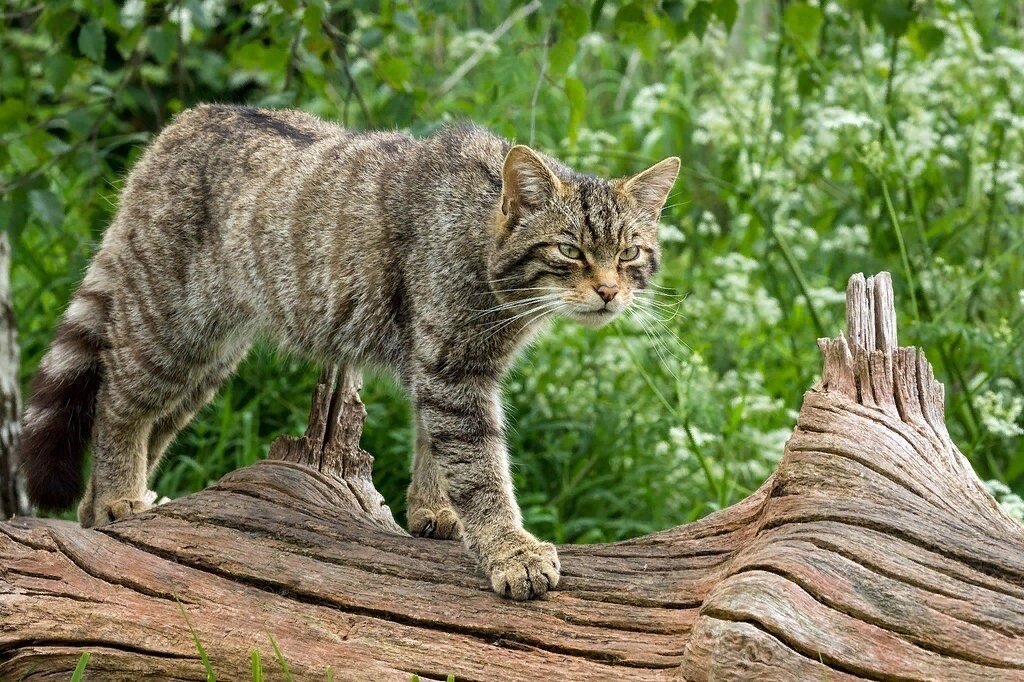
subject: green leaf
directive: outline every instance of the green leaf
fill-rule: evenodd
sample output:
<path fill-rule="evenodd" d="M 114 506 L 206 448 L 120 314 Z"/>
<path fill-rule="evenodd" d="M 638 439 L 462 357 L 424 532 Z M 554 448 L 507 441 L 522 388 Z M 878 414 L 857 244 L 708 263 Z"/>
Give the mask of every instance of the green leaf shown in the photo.
<path fill-rule="evenodd" d="M 577 40 L 562 33 L 548 51 L 548 58 L 549 76 L 556 81 L 561 79 L 564 76 L 576 55 L 577 47 Z"/>
<path fill-rule="evenodd" d="M 71 57 L 62 53 L 56 53 L 46 58 L 44 65 L 44 76 L 56 95 L 60 95 L 70 78 L 73 69 L 74 63 Z"/>
<path fill-rule="evenodd" d="M 738 4 L 737 0 L 712 0 L 712 10 L 715 16 L 722 21 L 725 26 L 727 32 L 731 32 L 733 26 L 738 15 Z"/>
<path fill-rule="evenodd" d="M 420 23 L 415 13 L 408 11 L 397 11 L 393 18 L 395 25 L 410 34 L 416 35 L 420 30 Z"/>
<path fill-rule="evenodd" d="M 386 36 L 382 30 L 376 27 L 371 26 L 361 33 L 358 39 L 360 45 L 368 50 L 372 50 L 381 44 L 384 40 Z"/>
<path fill-rule="evenodd" d="M 697 38 L 702 40 L 704 36 L 712 14 L 712 6 L 710 2 L 702 1 L 694 5 L 687 18 L 687 24 L 689 29 Z"/>
<path fill-rule="evenodd" d="M 578 2 L 566 2 L 560 6 L 557 15 L 560 33 L 575 39 L 580 38 L 586 34 L 590 27 L 590 19 L 587 11 L 584 5 Z"/>
<path fill-rule="evenodd" d="M 106 39 L 103 27 L 100 21 L 94 19 L 83 26 L 79 32 L 78 41 L 78 47 L 82 54 L 93 61 L 98 63 L 102 63 L 105 54 L 106 44 Z"/>
<path fill-rule="evenodd" d="M 653 59 L 658 41 L 655 27 L 648 20 L 648 16 L 642 4 L 637 2 L 632 2 L 620 8 L 614 18 L 614 29 L 626 43 L 638 48 L 648 59 Z"/>
<path fill-rule="evenodd" d="M 915 15 L 913 0 L 883 0 L 875 6 L 875 12 L 882 26 L 889 35 L 897 37 L 904 35 Z"/>
<path fill-rule="evenodd" d="M 916 22 L 910 26 L 907 37 L 912 49 L 918 57 L 923 59 L 942 45 L 946 36 L 945 32 L 930 22 Z"/>
<path fill-rule="evenodd" d="M 820 9 L 802 2 L 798 2 L 787 6 L 783 16 L 783 24 L 787 35 L 799 46 L 811 54 L 817 53 L 820 30 L 823 23 L 823 15 Z"/>
<path fill-rule="evenodd" d="M 0 124 L 6 128 L 11 128 L 16 124 L 22 122 L 28 113 L 28 108 L 24 102 L 18 99 L 11 98 L 0 103 Z"/>
<path fill-rule="evenodd" d="M 147 46 L 149 51 L 159 63 L 164 64 L 170 63 L 176 49 L 178 40 L 177 30 L 177 26 L 166 23 L 157 27 L 152 27 L 146 31 Z"/>
<path fill-rule="evenodd" d="M 579 79 L 573 78 L 566 78 L 564 88 L 570 107 L 569 115 L 568 134 L 570 144 L 575 145 L 578 135 L 580 127 L 584 119 L 586 100 L 586 89 L 583 83 Z"/>
<path fill-rule="evenodd" d="M 306 5 L 304 10 L 302 20 L 303 26 L 309 35 L 318 35 L 322 33 L 322 29 L 321 25 L 323 13 L 320 7 L 314 3 Z"/>
<path fill-rule="evenodd" d="M 386 56 L 379 61 L 376 66 L 377 73 L 387 81 L 389 85 L 398 90 L 404 90 L 412 73 L 412 69 L 411 65 L 407 60 L 393 56 Z"/>
<path fill-rule="evenodd" d="M 35 218 L 44 227 L 60 229 L 63 223 L 64 211 L 63 201 L 55 194 L 48 190 L 31 190 L 29 194 L 29 203 Z"/>

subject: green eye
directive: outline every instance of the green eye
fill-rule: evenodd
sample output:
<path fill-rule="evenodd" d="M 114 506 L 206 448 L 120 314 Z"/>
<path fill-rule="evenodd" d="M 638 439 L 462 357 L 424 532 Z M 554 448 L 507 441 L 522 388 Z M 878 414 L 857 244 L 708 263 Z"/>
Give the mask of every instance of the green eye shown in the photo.
<path fill-rule="evenodd" d="M 619 256 L 619 261 L 631 261 L 635 259 L 639 256 L 639 247 L 633 246 L 622 251 Z"/>
<path fill-rule="evenodd" d="M 567 244 L 559 244 L 558 247 L 560 254 L 568 258 L 575 259 L 582 259 L 582 252 L 577 247 Z"/>

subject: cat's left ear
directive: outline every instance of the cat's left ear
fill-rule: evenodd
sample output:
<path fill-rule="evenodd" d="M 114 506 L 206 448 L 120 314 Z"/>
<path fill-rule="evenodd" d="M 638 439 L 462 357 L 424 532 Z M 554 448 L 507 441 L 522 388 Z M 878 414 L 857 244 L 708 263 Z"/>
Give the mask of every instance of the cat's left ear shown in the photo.
<path fill-rule="evenodd" d="M 526 145 L 516 145 L 509 150 L 503 163 L 502 178 L 502 214 L 508 216 L 515 211 L 537 209 L 546 204 L 561 189 L 561 182 L 537 153 Z"/>
<path fill-rule="evenodd" d="M 630 196 L 642 207 L 649 212 L 657 219 L 677 178 L 681 163 L 679 157 L 669 157 L 642 172 L 623 181 L 621 185 L 621 191 Z"/>

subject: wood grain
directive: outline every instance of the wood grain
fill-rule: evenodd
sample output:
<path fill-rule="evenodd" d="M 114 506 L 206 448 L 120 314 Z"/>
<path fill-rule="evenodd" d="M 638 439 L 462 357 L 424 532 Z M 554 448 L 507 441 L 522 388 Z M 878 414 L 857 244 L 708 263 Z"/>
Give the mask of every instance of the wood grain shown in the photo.
<path fill-rule="evenodd" d="M 267 461 L 233 472 L 207 490 L 95 531 L 52 520 L 22 518 L 0 525 L 0 679 L 67 679 L 83 650 L 92 652 L 91 679 L 205 679 L 183 609 L 222 679 L 248 679 L 251 650 L 261 651 L 268 679 L 278 679 L 270 637 L 279 644 L 296 679 L 323 679 L 328 665 L 335 679 L 456 679 L 817 680 L 1024 680 L 1024 527 L 1005 515 L 985 491 L 944 427 L 942 393 L 922 352 L 897 346 L 891 281 L 884 275 L 850 278 L 847 335 L 818 342 L 825 360 L 820 383 L 808 392 L 778 470 L 748 499 L 694 523 L 616 544 L 560 547 L 564 576 L 559 590 L 538 601 L 519 603 L 498 599 L 457 543 L 408 537 L 397 524 L 370 480 L 372 457 L 357 445 L 365 412 L 358 398 L 358 374 L 328 369 L 317 387 L 307 435 L 276 442 Z"/>
<path fill-rule="evenodd" d="M 15 456 L 20 432 L 20 414 L 21 406 L 19 382 L 19 353 L 15 320 L 12 306 L 9 270 L 11 253 L 7 231 L 0 233 L 0 520 L 15 515 L 28 513 L 29 507 L 24 488 L 24 482 L 18 472 L 18 463 Z"/>

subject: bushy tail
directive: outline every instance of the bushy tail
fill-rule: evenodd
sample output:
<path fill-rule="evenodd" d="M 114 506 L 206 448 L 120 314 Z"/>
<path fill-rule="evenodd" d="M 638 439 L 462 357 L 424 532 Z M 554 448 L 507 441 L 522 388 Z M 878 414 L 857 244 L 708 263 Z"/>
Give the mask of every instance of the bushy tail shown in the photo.
<path fill-rule="evenodd" d="M 60 510 L 69 507 L 83 492 L 83 461 L 93 427 L 96 399 L 102 380 L 101 352 L 109 346 L 105 334 L 109 302 L 104 294 L 88 290 L 84 284 L 73 299 L 40 366 L 32 384 L 23 423 L 20 445 L 20 457 L 30 500 L 41 509 Z"/>

